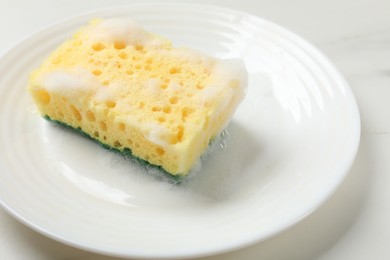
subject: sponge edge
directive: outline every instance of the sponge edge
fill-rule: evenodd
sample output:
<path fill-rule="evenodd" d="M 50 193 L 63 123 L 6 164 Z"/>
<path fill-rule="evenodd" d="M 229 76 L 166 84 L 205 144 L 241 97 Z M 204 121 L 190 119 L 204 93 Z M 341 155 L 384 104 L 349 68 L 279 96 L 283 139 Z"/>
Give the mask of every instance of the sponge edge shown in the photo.
<path fill-rule="evenodd" d="M 187 48 L 173 48 L 170 41 L 146 31 L 136 23 L 126 18 L 117 18 L 104 20 L 93 20 L 60 46 L 31 74 L 28 88 L 42 115 L 46 116 L 53 120 L 80 130 L 101 143 L 120 151 L 130 150 L 133 155 L 154 165 L 159 166 L 172 175 L 187 175 L 207 148 L 210 141 L 227 126 L 236 109 L 245 96 L 247 83 L 247 74 L 243 62 L 238 59 L 220 60 Z"/>

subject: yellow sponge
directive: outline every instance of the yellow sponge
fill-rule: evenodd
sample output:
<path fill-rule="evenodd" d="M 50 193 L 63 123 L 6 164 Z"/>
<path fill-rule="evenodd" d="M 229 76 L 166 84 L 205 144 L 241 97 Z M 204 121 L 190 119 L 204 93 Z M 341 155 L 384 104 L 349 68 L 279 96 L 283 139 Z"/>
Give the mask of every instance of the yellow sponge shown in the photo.
<path fill-rule="evenodd" d="M 220 133 L 227 124 L 244 96 L 247 82 L 247 75 L 242 62 L 237 59 L 224 60 L 216 59 L 192 50 L 181 48 L 173 48 L 170 41 L 147 32 L 131 20 L 119 19 L 94 20 L 77 32 L 73 37 L 62 44 L 31 74 L 28 87 L 42 115 L 81 130 L 105 145 L 121 150 L 130 149 L 133 155 L 154 165 L 160 166 L 173 175 L 186 175 L 191 169 L 208 146 L 209 142 Z"/>

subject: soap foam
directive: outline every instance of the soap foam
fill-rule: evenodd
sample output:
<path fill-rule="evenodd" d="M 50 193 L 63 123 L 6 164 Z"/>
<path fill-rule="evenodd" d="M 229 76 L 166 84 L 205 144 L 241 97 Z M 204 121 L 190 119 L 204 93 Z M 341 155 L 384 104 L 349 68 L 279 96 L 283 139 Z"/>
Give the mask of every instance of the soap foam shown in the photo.
<path fill-rule="evenodd" d="M 95 42 L 101 42 L 110 43 L 119 42 L 124 43 L 127 45 L 136 45 L 153 46 L 157 47 L 162 46 L 169 44 L 169 42 L 161 38 L 158 38 L 150 33 L 144 30 L 140 25 L 133 21 L 129 19 L 123 18 L 111 18 L 113 19 L 108 19 L 91 24 L 86 28 L 85 33 L 90 41 Z"/>
<path fill-rule="evenodd" d="M 161 93 L 161 87 L 160 89 L 161 81 L 158 79 L 153 78 L 146 80 L 144 84 L 144 89 L 147 93 L 147 95 L 149 95 L 155 98 L 159 96 Z"/>
<path fill-rule="evenodd" d="M 118 100 L 121 95 L 121 90 L 123 90 L 123 85 L 119 83 L 113 83 L 106 87 L 100 87 L 95 94 L 95 99 L 101 101 L 114 100 Z"/>
<path fill-rule="evenodd" d="M 154 144 L 157 144 L 163 147 L 169 147 L 169 143 L 166 141 L 169 139 L 170 131 L 165 127 L 156 123 L 149 122 L 143 124 L 143 127 L 145 127 L 145 131 L 142 132 L 147 133 L 143 136 Z"/>
<path fill-rule="evenodd" d="M 217 61 L 213 68 L 212 76 L 208 85 L 198 94 L 202 101 L 206 102 L 211 100 L 215 97 L 227 86 L 231 88 L 239 88 L 239 91 L 235 91 L 241 95 L 238 101 L 240 102 L 245 96 L 246 92 L 247 82 L 248 81 L 247 76 L 246 70 L 242 60 L 238 59 L 228 59 L 226 60 L 221 60 Z"/>
<path fill-rule="evenodd" d="M 179 49 L 173 49 L 168 51 L 170 52 L 166 54 L 170 56 L 170 57 L 174 57 L 175 59 L 190 63 L 201 63 L 205 65 L 203 66 L 210 67 L 211 67 L 213 63 L 214 59 L 205 54 L 204 54 L 200 52 L 185 48 L 177 48 Z"/>
<path fill-rule="evenodd" d="M 68 71 L 63 70 L 59 70 L 53 71 L 43 75 L 41 78 L 41 86 L 50 92 L 57 93 L 68 97 L 72 97 L 78 93 L 83 93 L 94 92 L 100 85 L 98 79 L 92 73 L 85 69 L 81 68 L 75 68 Z"/>

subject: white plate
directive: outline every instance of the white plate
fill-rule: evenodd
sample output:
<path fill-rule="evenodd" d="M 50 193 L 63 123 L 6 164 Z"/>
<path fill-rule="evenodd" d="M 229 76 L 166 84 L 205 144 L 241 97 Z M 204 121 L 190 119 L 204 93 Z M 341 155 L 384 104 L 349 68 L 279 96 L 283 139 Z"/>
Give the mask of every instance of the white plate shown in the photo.
<path fill-rule="evenodd" d="M 180 4 L 140 4 L 93 12 L 72 18 L 45 29 L 19 44 L 0 59 L 0 203 L 15 217 L 34 229 L 56 240 L 84 249 L 117 256 L 146 257 L 188 257 L 212 254 L 235 249 L 270 237 L 293 225 L 317 208 L 329 197 L 345 177 L 352 164 L 358 147 L 360 132 L 359 113 L 352 93 L 345 80 L 326 58 L 308 43 L 290 32 L 272 23 L 250 15 L 232 10 L 214 7 Z M 44 57 L 77 28 L 93 17 L 113 17 L 129 16 L 152 31 L 172 39 L 176 45 L 185 45 L 219 57 L 240 57 L 245 60 L 249 74 L 250 84 L 247 98 L 236 113 L 221 147 L 207 157 L 200 172 L 181 185 L 174 185 L 149 175 L 139 166 L 101 148 L 94 143 L 73 133 L 52 125 L 39 117 L 25 88 L 29 72 L 41 62 Z"/>

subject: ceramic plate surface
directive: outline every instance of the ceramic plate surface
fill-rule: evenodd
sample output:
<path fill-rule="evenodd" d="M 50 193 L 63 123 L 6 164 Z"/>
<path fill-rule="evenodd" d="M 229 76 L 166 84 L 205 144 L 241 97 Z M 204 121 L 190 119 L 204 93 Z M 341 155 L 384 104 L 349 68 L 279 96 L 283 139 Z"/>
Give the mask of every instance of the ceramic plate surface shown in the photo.
<path fill-rule="evenodd" d="M 335 190 L 349 171 L 358 148 L 360 133 L 359 113 L 352 93 L 345 80 L 327 59 L 308 43 L 280 26 L 250 15 L 232 10 L 206 6 L 178 4 L 139 4 L 93 12 L 72 18 L 40 31 L 19 44 L 0 59 L 0 202 L 13 216 L 34 229 L 61 242 L 92 251 L 117 256 L 174 258 L 206 255 L 229 251 L 266 239 L 291 226 L 320 206 Z M 182 184 L 175 185 L 150 174 L 140 165 L 103 149 L 93 142 L 72 132 L 53 125 L 39 117 L 31 100 L 25 89 L 29 73 L 59 44 L 90 19 L 97 17 L 129 17 L 137 21 L 147 29 L 173 40 L 175 46 L 186 46 L 222 58 L 241 57 L 245 62 L 249 75 L 249 85 L 247 97 L 237 111 L 222 140 L 215 144 L 211 153 L 203 160 L 201 169 Z"/>

